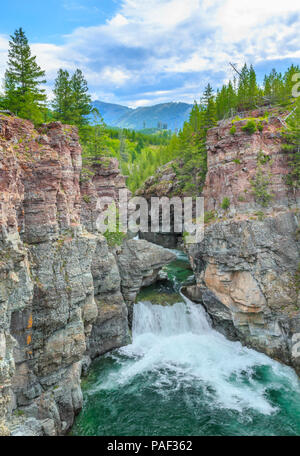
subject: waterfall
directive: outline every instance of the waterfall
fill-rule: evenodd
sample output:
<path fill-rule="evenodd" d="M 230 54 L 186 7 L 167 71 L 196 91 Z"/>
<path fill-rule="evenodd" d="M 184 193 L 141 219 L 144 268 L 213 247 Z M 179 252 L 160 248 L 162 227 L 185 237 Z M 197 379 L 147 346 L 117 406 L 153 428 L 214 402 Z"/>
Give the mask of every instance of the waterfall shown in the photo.
<path fill-rule="evenodd" d="M 184 267 L 185 256 L 180 251 L 175 262 L 168 267 L 168 276 L 174 290 L 172 305 L 161 305 L 164 293 L 170 293 L 170 288 L 159 285 L 148 293 L 140 294 L 140 301 L 134 305 L 133 314 L 132 343 L 104 356 L 94 368 L 96 376 L 92 375 L 85 393 L 85 412 L 77 423 L 78 434 L 89 435 L 299 435 L 300 388 L 298 379 L 294 371 L 262 354 L 242 346 L 239 342 L 231 342 L 212 328 L 207 314 L 202 306 L 194 303 L 178 292 L 182 283 L 188 275 L 188 270 L 183 276 L 180 269 Z M 154 298 L 161 293 L 159 301 Z"/>
<path fill-rule="evenodd" d="M 139 377 L 144 378 L 144 383 L 151 382 L 164 396 L 174 389 L 196 388 L 205 392 L 205 401 L 216 407 L 240 411 L 247 409 L 253 409 L 260 413 L 268 415 L 276 412 L 277 408 L 272 405 L 266 397 L 267 384 L 261 382 L 256 376 L 256 370 L 260 367 L 267 369 L 273 387 L 282 388 L 283 384 L 291 388 L 299 389 L 298 379 L 292 370 L 276 362 L 265 355 L 244 347 L 238 342 L 229 341 L 221 334 L 212 329 L 205 311 L 202 306 L 193 303 L 184 296 L 182 301 L 170 306 L 153 305 L 149 302 L 140 302 L 134 305 L 133 319 L 132 344 L 118 350 L 120 368 L 117 372 L 113 372 L 96 388 L 105 389 L 118 388 L 130 383 Z"/>
<path fill-rule="evenodd" d="M 150 302 L 141 302 L 134 307 L 133 326 L 133 340 L 146 333 L 154 334 L 163 337 L 187 333 L 200 334 L 210 331 L 210 326 L 209 324 L 203 308 L 194 304 L 186 298 L 184 296 L 185 302 L 178 302 L 171 306 L 152 305 Z"/>

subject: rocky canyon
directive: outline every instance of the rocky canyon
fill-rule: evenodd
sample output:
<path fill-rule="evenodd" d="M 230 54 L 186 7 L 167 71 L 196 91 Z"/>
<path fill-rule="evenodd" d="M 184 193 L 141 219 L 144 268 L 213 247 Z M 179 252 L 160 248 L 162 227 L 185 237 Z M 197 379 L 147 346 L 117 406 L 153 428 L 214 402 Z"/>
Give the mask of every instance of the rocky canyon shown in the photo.
<path fill-rule="evenodd" d="M 185 294 L 195 302 L 202 303 L 211 318 L 213 326 L 232 340 L 239 340 L 244 344 L 294 367 L 299 375 L 300 363 L 298 343 L 300 339 L 300 303 L 299 298 L 300 250 L 299 221 L 300 191 L 288 184 L 287 177 L 290 170 L 287 153 L 282 149 L 285 112 L 275 108 L 270 110 L 268 118 L 264 117 L 266 108 L 244 113 L 244 118 L 233 118 L 219 122 L 217 126 L 209 130 L 207 136 L 207 173 L 203 188 L 197 195 L 204 197 L 204 208 L 205 235 L 202 242 L 185 246 L 197 281 L 195 284 L 184 289 Z M 159 169 L 157 173 L 146 181 L 139 193 L 149 199 L 153 196 L 172 196 L 178 193 L 178 182 L 171 163 Z M 178 245 L 178 234 L 159 233 L 154 235 L 161 245 Z M 250 118 L 260 126 L 253 134 L 246 131 L 246 126 Z M 150 240 L 149 234 L 145 232 L 144 237 Z"/>
<path fill-rule="evenodd" d="M 140 288 L 155 281 L 160 268 L 175 258 L 171 252 L 142 240 L 126 240 L 122 246 L 110 247 L 105 238 L 96 229 L 97 199 L 107 194 L 117 199 L 118 189 L 125 188 L 125 181 L 118 168 L 118 162 L 112 158 L 99 159 L 83 167 L 81 151 L 76 128 L 63 125 L 58 122 L 49 123 L 36 130 L 31 122 L 0 114 L 0 435 L 65 435 L 72 425 L 76 414 L 82 408 L 81 374 L 87 370 L 93 358 L 129 342 L 128 313 Z"/>

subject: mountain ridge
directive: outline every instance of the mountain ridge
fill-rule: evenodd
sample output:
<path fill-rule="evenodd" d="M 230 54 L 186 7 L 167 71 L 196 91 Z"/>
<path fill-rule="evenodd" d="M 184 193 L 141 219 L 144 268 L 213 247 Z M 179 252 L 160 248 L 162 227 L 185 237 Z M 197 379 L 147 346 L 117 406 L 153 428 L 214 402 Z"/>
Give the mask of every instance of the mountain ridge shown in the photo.
<path fill-rule="evenodd" d="M 168 129 L 174 131 L 182 127 L 183 123 L 187 120 L 193 105 L 182 102 L 174 102 L 162 103 L 151 106 L 132 108 L 122 105 L 104 102 L 96 100 L 91 104 L 98 109 L 104 120 L 107 125 L 122 128 L 127 128 L 139 130 L 151 128 Z"/>

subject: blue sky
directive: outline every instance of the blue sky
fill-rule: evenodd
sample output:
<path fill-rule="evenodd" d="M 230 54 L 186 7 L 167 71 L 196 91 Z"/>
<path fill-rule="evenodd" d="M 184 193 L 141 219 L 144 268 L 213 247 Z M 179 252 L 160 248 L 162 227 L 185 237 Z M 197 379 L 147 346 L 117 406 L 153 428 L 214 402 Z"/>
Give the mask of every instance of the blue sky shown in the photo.
<path fill-rule="evenodd" d="M 209 82 L 216 88 L 233 76 L 228 61 L 242 65 L 245 61 L 254 65 L 260 78 L 274 67 L 284 71 L 292 62 L 300 64 L 300 9 L 297 0 L 251 0 L 251 2 L 238 0 L 50 0 L 46 2 L 35 0 L 15 0 L 1 4 L 0 29 L 0 78 L 4 74 L 9 35 L 20 25 L 24 28 L 39 63 L 47 72 L 47 90 L 50 97 L 56 73 L 60 67 L 72 71 L 79 66 L 86 75 L 93 98 L 132 106 L 140 106 L 169 101 L 192 101 L 199 98 L 205 85 Z"/>

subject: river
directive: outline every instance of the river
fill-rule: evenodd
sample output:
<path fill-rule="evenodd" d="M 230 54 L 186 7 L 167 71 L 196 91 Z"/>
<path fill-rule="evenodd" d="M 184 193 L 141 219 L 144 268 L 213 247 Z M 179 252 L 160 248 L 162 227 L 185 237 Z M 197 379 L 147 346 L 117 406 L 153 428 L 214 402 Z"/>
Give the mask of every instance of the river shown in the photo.
<path fill-rule="evenodd" d="M 232 342 L 211 328 L 209 319 L 201 305 L 193 303 L 180 295 L 180 286 L 192 275 L 184 253 L 177 251 L 177 260 L 165 268 L 169 279 L 168 283 L 160 283 L 142 290 L 134 307 L 132 335 L 132 344 L 110 353 L 94 362 L 88 376 L 82 382 L 84 405 L 72 430 L 72 435 L 152 436 L 235 435 L 300 435 L 300 382 L 293 370 L 260 353 L 242 346 L 239 342 Z"/>

